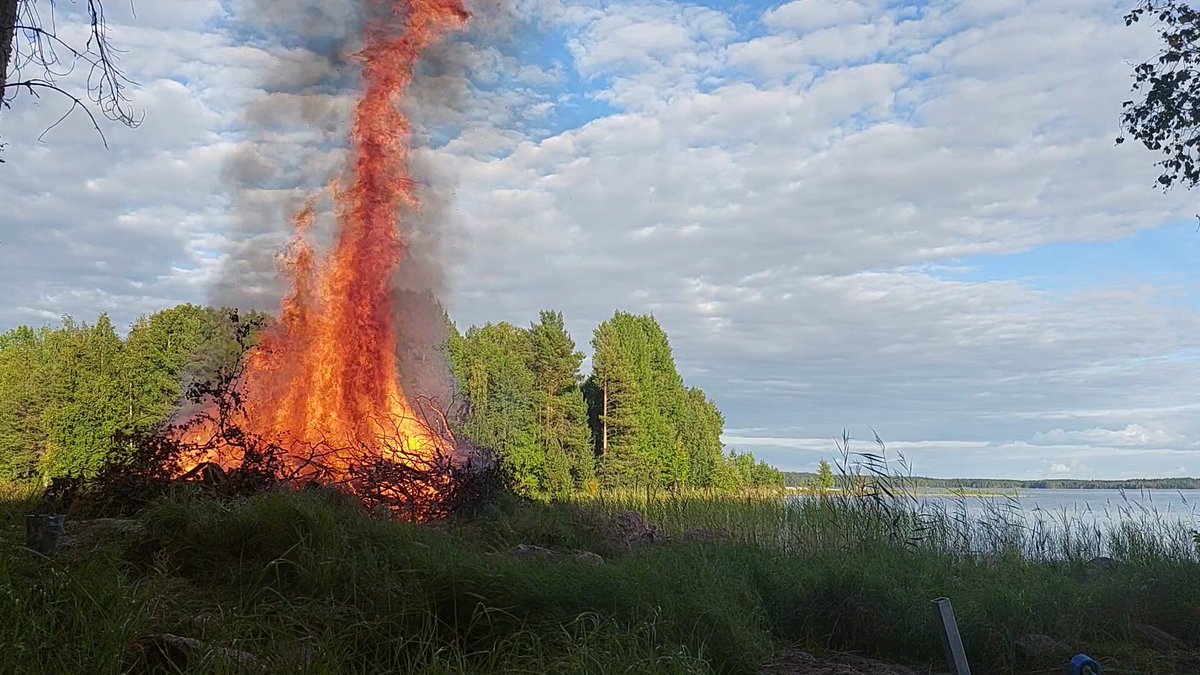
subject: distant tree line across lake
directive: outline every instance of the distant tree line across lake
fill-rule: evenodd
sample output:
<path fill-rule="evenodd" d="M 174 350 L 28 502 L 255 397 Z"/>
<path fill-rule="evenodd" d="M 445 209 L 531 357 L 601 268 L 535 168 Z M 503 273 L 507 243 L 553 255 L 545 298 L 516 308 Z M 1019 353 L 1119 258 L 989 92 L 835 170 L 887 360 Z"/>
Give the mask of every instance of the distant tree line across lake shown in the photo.
<path fill-rule="evenodd" d="M 904 479 L 911 487 L 924 488 L 953 489 L 959 488 L 993 490 L 1032 489 L 1119 489 L 1130 490 L 1153 489 L 1181 490 L 1200 489 L 1200 479 L 1184 477 L 1170 478 L 1135 478 L 1119 480 L 1049 479 L 1020 480 L 1012 479 L 964 478 L 935 478 L 918 476 Z M 818 481 L 818 474 L 809 472 L 784 472 L 787 487 L 808 487 Z"/>
<path fill-rule="evenodd" d="M 727 451 L 721 441 L 724 419 L 714 402 L 700 389 L 686 386 L 676 367 L 667 335 L 652 316 L 617 312 L 594 330 L 591 372 L 586 378 L 580 370 L 585 357 L 565 329 L 562 313 L 546 311 L 529 328 L 494 322 L 460 333 L 451 323 L 445 351 L 459 388 L 460 436 L 494 451 L 519 491 L 532 495 L 560 495 L 576 490 L 637 487 L 738 489 L 783 487 L 785 474 L 748 454 Z M 0 480 L 22 480 L 96 471 L 117 444 L 155 432 L 179 409 L 190 384 L 215 381 L 236 369 L 245 347 L 272 318 L 262 313 L 181 305 L 138 319 L 123 339 L 105 314 L 89 325 L 66 317 L 59 326 L 19 327 L 0 334 Z"/>

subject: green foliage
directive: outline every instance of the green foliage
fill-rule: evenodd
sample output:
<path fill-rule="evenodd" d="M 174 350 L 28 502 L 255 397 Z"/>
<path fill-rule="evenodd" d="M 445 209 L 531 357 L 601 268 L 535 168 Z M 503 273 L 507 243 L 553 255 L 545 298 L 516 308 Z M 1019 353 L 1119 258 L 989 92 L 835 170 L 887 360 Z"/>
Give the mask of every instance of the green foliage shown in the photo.
<path fill-rule="evenodd" d="M 528 332 L 532 350 L 530 365 L 534 377 L 537 412 L 537 441 L 547 452 L 547 491 L 558 494 L 573 487 L 581 487 L 595 476 L 595 460 L 582 390 L 580 368 L 585 354 L 575 350 L 575 343 L 566 331 L 562 313 L 542 310 L 539 323 L 533 324 Z"/>
<path fill-rule="evenodd" d="M 120 394 L 126 409 L 121 430 L 128 434 L 143 434 L 155 430 L 177 410 L 183 398 L 183 384 L 181 376 L 203 346 L 215 342 L 218 324 L 212 311 L 193 305 L 185 304 L 139 319 L 130 330 L 123 349 L 124 360 L 120 380 Z"/>
<path fill-rule="evenodd" d="M 593 371 L 585 389 L 589 402 L 590 417 L 599 455 L 600 476 L 607 487 L 657 486 L 666 488 L 713 487 L 727 490 L 782 486 L 783 475 L 756 461 L 752 454 L 725 456 L 721 437 L 725 420 L 714 402 L 699 388 L 687 388 L 677 370 L 667 335 L 653 316 L 616 312 L 612 318 L 598 326 L 593 336 Z"/>
<path fill-rule="evenodd" d="M 468 402 L 470 413 L 461 432 L 476 443 L 493 450 L 521 493 L 532 494 L 542 491 L 545 450 L 537 445 L 535 379 L 531 369 L 532 349 L 527 331 L 506 322 L 470 328 L 463 337 L 453 336 L 448 346 L 453 368 Z"/>
<path fill-rule="evenodd" d="M 831 465 L 823 458 L 820 462 L 816 480 L 816 487 L 821 490 L 832 490 L 835 484 L 835 480 Z"/>
<path fill-rule="evenodd" d="M 561 312 L 544 311 L 528 329 L 502 322 L 469 329 L 464 336 L 452 327 L 446 349 L 464 403 L 459 434 L 494 451 L 521 495 L 560 499 L 575 491 L 596 492 L 601 481 L 608 487 L 655 486 L 673 489 L 704 487 L 731 491 L 780 485 L 778 473 L 748 454 L 726 453 L 721 437 L 725 420 L 714 402 L 701 389 L 686 386 L 677 370 L 666 333 L 653 317 L 619 312 L 595 329 L 592 375 L 585 381 L 580 371 L 584 356 L 568 333 Z M 264 314 L 181 305 L 138 319 L 123 340 L 105 315 L 92 326 L 66 318 L 59 328 L 16 328 L 0 336 L 0 481 L 92 473 L 102 464 L 118 444 L 161 428 L 179 408 L 191 384 L 227 380 L 237 372 L 242 354 L 269 320 Z"/>
<path fill-rule="evenodd" d="M 145 532 L 110 533 L 47 559 L 22 549 L 20 527 L 0 529 L 0 617 L 6 649 L 0 650 L 0 672 L 77 673 L 129 671 L 139 638 L 168 632 L 257 655 L 263 672 L 560 673 L 758 673 L 772 652 L 796 645 L 808 651 L 852 652 L 932 673 L 945 666 L 943 651 L 930 627 L 929 599 L 952 597 L 971 662 L 993 673 L 1060 672 L 1066 658 L 1024 660 L 1012 647 L 1017 636 L 1044 633 L 1092 655 L 1113 671 L 1197 673 L 1200 632 L 1200 559 L 1184 524 L 1148 516 L 1108 541 L 1115 562 L 1100 575 L 1086 565 L 1091 551 L 1075 548 L 1077 533 L 1016 529 L 1027 541 L 1049 536 L 1054 560 L 1012 553 L 997 514 L 966 520 L 951 514 L 920 519 L 878 509 L 870 499 L 815 497 L 800 500 L 721 495 L 713 491 L 630 491 L 567 503 L 503 500 L 481 518 L 421 526 L 382 520 L 320 492 L 272 492 L 237 501 L 216 501 L 186 492 L 152 504 L 138 518 Z M 612 527 L 633 509 L 669 538 L 631 549 Z M 239 672 L 213 649 L 170 671 L 187 673 Z M 28 496 L 10 495 L 0 501 L 0 521 L 14 525 L 31 506 Z M 1164 627 L 1184 644 L 1168 650 L 1149 642 L 1137 624 Z M 1125 546 L 1125 541 L 1169 542 L 1174 527 L 1187 536 L 1187 548 Z M 551 547 L 559 556 L 526 558 L 511 552 L 522 542 Z M 575 549 L 601 552 L 604 565 L 586 564 L 570 555 Z M 943 534 L 905 541 L 929 526 Z"/>
<path fill-rule="evenodd" d="M 463 431 L 472 441 L 494 450 L 520 493 L 528 495 L 562 496 L 594 478 L 594 458 L 581 387 L 580 366 L 584 357 L 566 331 L 561 313 L 542 311 L 540 321 L 526 330 L 505 322 L 470 328 L 463 337 L 453 333 L 447 349 L 469 411 Z"/>
<path fill-rule="evenodd" d="M 710 487 L 731 491 L 749 488 L 782 487 L 783 475 L 747 454 L 726 456 L 721 437 L 725 420 L 714 402 L 699 388 L 687 388 L 677 370 L 666 333 L 653 317 L 619 312 L 594 330 L 592 375 L 584 382 L 579 372 L 584 357 L 566 331 L 561 313 L 542 311 L 539 322 L 524 330 L 507 323 L 490 324 L 453 335 L 447 349 L 468 409 L 465 434 L 475 442 L 494 449 L 522 495 L 560 496 L 574 489 L 595 490 L 600 482 L 609 488 L 655 486 L 667 488 Z"/>
<path fill-rule="evenodd" d="M 238 318 L 236 311 L 209 309 L 183 304 L 137 320 L 123 341 L 106 315 L 102 315 L 93 326 L 66 318 L 58 328 L 35 329 L 23 326 L 0 335 L 0 480 L 24 480 L 40 475 L 48 478 L 70 473 L 89 474 L 101 465 L 121 438 L 148 433 L 162 425 L 180 405 L 187 383 L 235 370 L 243 348 L 237 341 L 266 324 L 265 315 L 252 313 Z"/>
<path fill-rule="evenodd" d="M 63 328 L 51 334 L 47 344 L 50 356 L 48 375 L 49 401 L 43 413 L 43 424 L 48 437 L 48 446 L 42 460 L 42 472 L 51 476 L 73 473 L 88 474 L 98 469 L 112 449 L 117 433 L 121 430 L 123 418 L 122 375 L 123 345 L 108 317 L 102 314 L 94 327 L 65 320 Z"/>
<path fill-rule="evenodd" d="M 47 378 L 48 372 L 47 329 L 36 330 L 23 326 L 0 335 L 0 480 L 15 480 L 28 479 L 35 475 L 39 460 L 45 453 L 48 440 L 42 417 L 48 402 Z"/>
<path fill-rule="evenodd" d="M 1197 129 L 1200 123 L 1195 112 L 1200 104 L 1200 13 L 1186 0 L 1139 0 L 1136 7 L 1123 17 L 1127 26 L 1146 18 L 1153 22 L 1162 42 L 1159 53 L 1153 58 L 1135 66 L 1133 90 L 1137 98 L 1124 101 L 1121 117 L 1122 130 L 1141 142 L 1149 150 L 1161 152 L 1164 157 L 1158 164 L 1162 169 L 1156 183 L 1166 191 L 1179 181 L 1190 189 L 1200 183 L 1200 147 L 1197 140 Z M 1124 142 L 1124 136 L 1118 136 L 1117 144 Z"/>

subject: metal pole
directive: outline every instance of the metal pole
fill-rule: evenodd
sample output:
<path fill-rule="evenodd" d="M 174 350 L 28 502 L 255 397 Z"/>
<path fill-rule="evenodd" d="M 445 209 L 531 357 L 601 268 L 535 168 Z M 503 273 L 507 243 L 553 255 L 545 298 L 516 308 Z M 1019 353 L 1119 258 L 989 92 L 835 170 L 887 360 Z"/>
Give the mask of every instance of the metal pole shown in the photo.
<path fill-rule="evenodd" d="M 951 667 L 952 675 L 970 675 L 970 669 L 950 600 L 945 597 L 932 600 L 948 662 Z"/>

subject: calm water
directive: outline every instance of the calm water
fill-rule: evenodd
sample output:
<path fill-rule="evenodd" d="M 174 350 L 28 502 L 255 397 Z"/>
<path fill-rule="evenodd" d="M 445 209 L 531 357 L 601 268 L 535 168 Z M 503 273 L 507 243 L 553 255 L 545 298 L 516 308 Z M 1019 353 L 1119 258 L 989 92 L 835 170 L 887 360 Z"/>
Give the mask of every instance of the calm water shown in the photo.
<path fill-rule="evenodd" d="M 922 496 L 921 500 L 933 502 L 941 501 L 948 510 L 966 509 L 968 514 L 981 514 L 990 508 L 1019 509 L 1030 519 L 1039 518 L 1058 520 L 1065 518 L 1089 522 L 1111 522 L 1130 519 L 1158 519 L 1200 524 L 1200 490 L 1156 490 L 1126 491 L 1099 489 L 1031 489 L 1015 491 L 1016 501 L 1005 497 L 967 497 L 959 499 L 940 495 Z"/>
<path fill-rule="evenodd" d="M 920 510 L 932 519 L 928 523 L 948 525 L 949 531 L 935 527 L 928 532 L 942 532 L 954 548 L 986 555 L 1015 547 L 1025 556 L 1031 558 L 1089 558 L 1100 555 L 1128 555 L 1133 549 L 1144 550 L 1149 546 L 1167 554 L 1192 559 L 1198 554 L 1192 533 L 1200 529 L 1200 490 L 1166 491 L 1077 490 L 1021 490 L 1002 495 L 957 497 L 931 490 L 919 496 Z"/>
<path fill-rule="evenodd" d="M 920 489 L 920 500 L 933 506 L 939 504 L 950 512 L 960 512 L 965 509 L 967 516 L 982 516 L 997 509 L 1016 511 L 1027 520 L 1043 520 L 1054 522 L 1068 521 L 1090 523 L 1111 523 L 1127 520 L 1182 522 L 1200 528 L 1200 490 L 1133 490 L 1127 491 L 1100 489 L 1027 489 L 1004 492 L 997 491 L 987 496 L 954 497 L 942 491 L 930 489 Z"/>

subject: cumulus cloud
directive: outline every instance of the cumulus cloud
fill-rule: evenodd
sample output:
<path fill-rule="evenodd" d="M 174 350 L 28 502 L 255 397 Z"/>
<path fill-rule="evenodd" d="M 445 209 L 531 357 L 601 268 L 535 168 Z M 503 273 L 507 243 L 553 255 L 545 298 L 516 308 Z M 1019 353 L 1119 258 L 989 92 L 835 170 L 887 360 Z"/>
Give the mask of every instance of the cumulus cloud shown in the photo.
<path fill-rule="evenodd" d="M 866 6 L 854 0 L 795 0 L 768 10 L 763 14 L 763 23 L 769 28 L 775 30 L 795 30 L 806 31 L 844 24 L 868 18 Z"/>
<path fill-rule="evenodd" d="M 1037 444 L 1059 444 L 1077 442 L 1096 445 L 1118 447 L 1163 447 L 1185 440 L 1162 429 L 1150 429 L 1140 424 L 1130 424 L 1121 429 L 1093 428 L 1069 431 L 1059 428 L 1034 434 L 1033 442 Z"/>
<path fill-rule="evenodd" d="M 578 343 L 616 308 L 654 313 L 669 331 L 684 377 L 716 397 L 730 425 L 725 441 L 787 467 L 811 468 L 845 426 L 866 439 L 872 426 L 924 474 L 1041 476 L 1062 465 L 1076 475 L 1166 474 L 1195 464 L 1195 334 L 1193 267 L 1098 274 L 1070 287 L 1045 286 L 1029 269 L 1005 266 L 1014 254 L 1124 239 L 1190 218 L 1188 196 L 1153 191 L 1154 157 L 1129 145 L 1113 147 L 1117 115 L 1130 83 L 1127 61 L 1153 53 L 1153 32 L 1123 26 L 1121 2 L 1082 0 L 970 3 L 935 0 L 918 8 L 848 0 L 805 0 L 733 11 L 651 0 L 608 3 L 519 0 L 513 10 L 484 15 L 479 33 L 445 44 L 422 74 L 430 87 L 410 105 L 421 123 L 418 178 L 433 188 L 424 217 L 439 224 L 435 248 L 444 263 L 446 297 L 460 326 L 497 319 L 528 323 L 542 307 L 563 309 Z M 148 120 L 142 130 L 112 130 L 107 154 L 77 116 L 36 144 L 49 111 L 29 105 L 5 112 L 6 164 L 0 202 L 21 204 L 0 238 L 0 281 L 14 290 L 0 307 L 2 325 L 106 310 L 123 320 L 180 300 L 200 300 L 218 278 L 240 278 L 236 290 L 271 296 L 271 254 L 287 234 L 287 211 L 320 176 L 336 171 L 347 108 L 335 59 L 306 42 L 337 43 L 303 31 L 273 41 L 239 33 L 220 4 L 164 0 L 146 21 L 122 18 L 116 30 Z M 229 247 L 239 243 L 259 257 L 244 264 L 258 275 L 229 277 Z M 300 17 L 264 0 L 260 21 L 273 25 Z M 235 200 L 221 183 L 244 187 Z"/>

